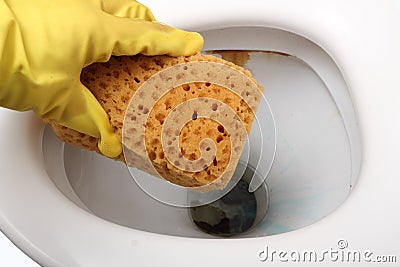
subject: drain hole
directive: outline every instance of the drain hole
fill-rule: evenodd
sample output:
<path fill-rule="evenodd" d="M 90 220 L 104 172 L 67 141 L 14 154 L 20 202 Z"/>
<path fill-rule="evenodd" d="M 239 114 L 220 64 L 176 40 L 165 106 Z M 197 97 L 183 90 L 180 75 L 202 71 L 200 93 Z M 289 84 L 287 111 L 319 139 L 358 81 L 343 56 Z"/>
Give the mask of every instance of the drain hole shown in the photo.
<path fill-rule="evenodd" d="M 268 207 L 269 198 L 268 197 L 268 191 L 265 183 L 258 188 L 255 192 L 248 192 L 250 179 L 261 179 L 252 167 L 247 166 L 242 176 L 239 181 L 231 191 L 218 200 L 202 206 L 191 207 L 189 213 L 195 225 L 202 231 L 208 234 L 221 237 L 232 237 L 243 233 L 247 231 L 257 224 L 265 217 Z"/>

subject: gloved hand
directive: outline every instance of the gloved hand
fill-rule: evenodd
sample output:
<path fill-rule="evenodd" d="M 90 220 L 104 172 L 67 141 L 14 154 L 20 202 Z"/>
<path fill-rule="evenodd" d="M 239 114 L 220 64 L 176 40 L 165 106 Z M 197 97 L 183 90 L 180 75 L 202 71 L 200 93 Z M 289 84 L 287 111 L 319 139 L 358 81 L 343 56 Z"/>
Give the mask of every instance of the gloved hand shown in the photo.
<path fill-rule="evenodd" d="M 22 111 L 31 109 L 42 118 L 51 119 L 64 126 L 100 139 L 98 145 L 100 152 L 109 157 L 116 157 L 122 152 L 122 146 L 109 122 L 108 116 L 94 97 L 80 81 L 80 75 L 82 68 L 94 62 L 107 61 L 111 55 L 132 55 L 140 53 L 147 55 L 167 54 L 173 56 L 190 55 L 202 49 L 203 39 L 199 34 L 186 32 L 157 23 L 149 9 L 133 0 L 0 0 L 0 105 L 7 108 Z"/>

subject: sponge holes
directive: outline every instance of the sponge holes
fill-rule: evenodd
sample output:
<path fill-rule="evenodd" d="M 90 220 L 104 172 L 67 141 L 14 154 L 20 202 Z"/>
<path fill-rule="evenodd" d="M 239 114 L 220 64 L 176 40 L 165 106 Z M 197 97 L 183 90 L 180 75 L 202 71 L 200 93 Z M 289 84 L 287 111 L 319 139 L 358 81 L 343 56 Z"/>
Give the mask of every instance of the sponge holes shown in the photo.
<path fill-rule="evenodd" d="M 237 146 L 232 150 L 229 143 L 230 135 L 228 130 L 220 123 L 208 123 L 203 119 L 212 117 L 215 113 L 223 112 L 219 107 L 223 105 L 227 105 L 238 114 L 233 118 L 243 121 L 241 123 L 245 125 L 246 131 L 249 131 L 250 125 L 254 117 L 254 114 L 251 108 L 238 94 L 231 90 L 220 85 L 213 84 L 209 82 L 194 82 L 183 84 L 169 90 L 155 103 L 147 119 L 145 132 L 146 148 L 149 157 L 153 164 L 158 164 L 159 160 L 155 155 L 159 154 L 160 149 L 169 151 L 173 151 L 172 143 L 179 138 L 179 149 L 180 147 L 179 159 L 169 159 L 169 167 L 187 171 L 186 164 L 181 164 L 180 159 L 184 157 L 189 160 L 194 161 L 201 158 L 201 153 L 198 146 L 202 139 L 197 137 L 209 138 L 214 141 L 217 145 L 221 155 L 214 155 L 214 160 L 210 159 L 206 162 L 200 161 L 197 170 L 201 173 L 204 169 L 205 164 L 208 167 L 216 161 L 223 165 L 229 162 L 229 156 L 231 152 L 236 153 L 240 153 L 241 147 Z M 194 99 L 204 103 L 201 109 L 189 109 L 191 122 L 179 123 L 179 119 L 174 122 L 175 126 L 170 129 L 164 129 L 166 119 L 172 112 L 176 112 L 176 108 L 181 104 Z M 217 171 L 207 169 L 207 174 L 196 174 L 196 177 L 208 175 L 207 180 L 211 180 L 216 179 L 226 167 L 220 168 L 220 165 Z M 160 141 L 163 128 L 167 136 L 172 136 L 172 140 L 167 141 L 162 145 Z M 211 111 L 208 116 L 199 117 L 199 112 L 206 109 Z M 182 125 L 178 132 L 176 125 Z M 189 147 L 186 146 L 193 143 L 197 146 L 190 145 Z M 213 103 L 213 99 L 220 101 Z M 237 132 L 238 125 L 233 132 Z M 211 147 L 204 151 L 209 152 Z M 205 133 L 203 129 L 207 129 Z M 239 137 L 238 133 L 235 137 Z"/>
<path fill-rule="evenodd" d="M 216 145 L 221 152 L 217 151 L 217 157 L 225 157 L 228 164 L 232 153 L 229 143 L 242 145 L 246 135 L 246 130 L 241 120 L 236 118 L 238 117 L 233 109 L 218 100 L 212 99 L 208 99 L 209 102 L 204 102 L 204 98 L 194 98 L 179 104 L 168 116 L 162 128 L 162 145 L 170 162 L 180 161 L 179 167 L 184 166 L 181 170 L 193 172 L 201 171 L 206 163 L 208 167 L 213 161 L 214 153 L 211 153 L 213 149 L 210 145 Z M 201 153 L 201 158 L 190 162 L 184 157 L 177 157 L 176 152 L 179 151 L 179 147 L 191 152 L 192 153 L 197 151 L 197 146 Z M 223 135 L 220 131 L 225 132 L 225 127 L 229 133 L 234 131 L 240 133 L 236 136 L 228 136 L 228 134 Z M 209 108 L 214 104 L 219 105 L 220 112 L 216 113 Z M 180 129 L 178 133 L 174 133 L 174 129 Z M 205 149 L 210 146 L 209 152 Z M 180 139 L 178 144 L 177 138 Z M 192 167 L 189 165 L 197 165 Z M 200 144 L 200 146 L 195 145 Z"/>
<path fill-rule="evenodd" d="M 249 155 L 245 151 L 247 135 L 250 130 L 257 106 L 262 96 L 261 88 L 250 77 L 249 73 L 220 63 L 210 62 L 187 62 L 161 71 L 148 79 L 136 92 L 129 105 L 125 115 L 124 127 L 127 134 L 129 129 L 137 129 L 129 133 L 129 138 L 123 139 L 124 149 L 128 149 L 127 154 L 131 156 L 132 162 L 129 166 L 138 168 L 152 174 L 156 172 L 160 176 L 174 183 L 161 183 L 169 189 L 159 190 L 147 183 L 156 181 L 144 180 L 139 177 L 133 177 L 142 189 L 152 197 L 165 203 L 186 207 L 189 204 L 177 199 L 180 193 L 186 194 L 189 186 L 201 193 L 198 205 L 212 201 L 221 197 L 233 187 L 237 181 L 229 183 L 239 158 L 243 161 L 243 155 Z M 174 192 L 178 194 L 163 194 L 163 192 Z M 138 166 L 143 160 L 149 163 Z M 135 116 L 135 120 L 130 119 Z"/>

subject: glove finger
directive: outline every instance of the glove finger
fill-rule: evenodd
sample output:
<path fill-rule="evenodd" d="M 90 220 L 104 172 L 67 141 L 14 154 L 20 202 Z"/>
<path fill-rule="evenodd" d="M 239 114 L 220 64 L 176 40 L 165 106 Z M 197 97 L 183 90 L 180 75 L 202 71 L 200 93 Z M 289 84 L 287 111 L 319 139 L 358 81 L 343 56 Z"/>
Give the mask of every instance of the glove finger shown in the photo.
<path fill-rule="evenodd" d="M 70 102 L 74 103 L 67 103 L 66 109 L 64 111 L 64 115 L 56 122 L 62 125 L 82 133 L 98 138 L 98 147 L 101 153 L 106 156 L 112 158 L 117 157 L 122 151 L 122 146 L 120 141 L 116 135 L 113 128 L 110 124 L 108 116 L 97 100 L 89 90 L 83 85 L 79 83 L 78 88 L 79 92 Z M 76 107 L 76 103 L 80 103 L 80 107 Z M 77 97 L 82 98 L 80 100 L 75 98 Z M 68 109 L 75 109 L 69 112 Z M 77 90 L 77 88 L 73 88 L 72 90 Z"/>
<path fill-rule="evenodd" d="M 202 49 L 204 41 L 201 35 L 196 32 L 189 32 L 185 31 L 155 22 L 151 22 L 143 20 L 129 20 L 116 17 L 113 17 L 111 22 L 107 24 L 110 29 L 108 35 L 109 41 L 111 36 L 113 36 L 113 42 L 109 48 L 112 55 L 120 56 L 121 55 L 134 55 L 140 53 L 146 55 L 161 55 L 166 54 L 172 56 L 186 56 L 194 54 Z"/>
<path fill-rule="evenodd" d="M 151 21 L 156 21 L 150 9 L 142 4 L 136 1 L 132 0 L 102 0 L 102 7 L 103 11 L 107 13 L 118 17 L 134 19 L 134 18 L 146 20 Z"/>

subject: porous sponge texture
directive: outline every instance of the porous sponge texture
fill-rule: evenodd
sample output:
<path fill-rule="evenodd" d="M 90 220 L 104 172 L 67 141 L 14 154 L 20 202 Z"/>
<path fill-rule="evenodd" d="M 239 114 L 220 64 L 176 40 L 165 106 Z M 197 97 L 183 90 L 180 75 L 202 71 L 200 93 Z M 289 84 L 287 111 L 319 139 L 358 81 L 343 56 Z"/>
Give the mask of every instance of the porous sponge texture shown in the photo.
<path fill-rule="evenodd" d="M 149 116 L 146 123 L 146 129 L 145 142 L 148 155 L 154 167 L 162 177 L 176 184 L 187 187 L 195 187 L 205 185 L 218 178 L 225 170 L 228 164 L 231 153 L 240 153 L 241 151 L 231 151 L 237 147 L 231 148 L 230 133 L 221 125 L 217 122 L 209 119 L 195 117 L 180 130 L 179 135 L 180 147 L 182 155 L 191 161 L 200 158 L 199 143 L 205 138 L 210 138 L 214 141 L 216 148 L 216 153 L 213 163 L 198 172 L 192 172 L 184 171 L 174 166 L 165 156 L 161 142 L 161 131 L 166 118 L 173 109 L 180 104 L 188 100 L 203 97 L 214 98 L 230 106 L 237 114 L 243 123 L 248 133 L 255 115 L 249 106 L 240 96 L 221 86 L 215 84 L 211 82 L 195 82 L 182 85 L 172 89 L 161 98 L 149 112 Z M 181 63 L 203 61 L 221 63 L 231 67 L 241 72 L 255 82 L 250 72 L 230 62 L 211 56 L 198 54 L 186 57 L 155 56 L 151 57 L 140 55 L 133 56 L 111 57 L 107 63 L 95 63 L 83 69 L 81 76 L 81 81 L 93 94 L 107 113 L 118 137 L 122 142 L 122 131 L 125 113 L 132 97 L 141 85 L 152 76 L 162 70 Z M 90 150 L 98 151 L 96 138 L 92 137 L 57 124 L 53 121 L 46 121 L 62 141 Z M 125 162 L 124 155 L 120 154 L 116 159 Z"/>

